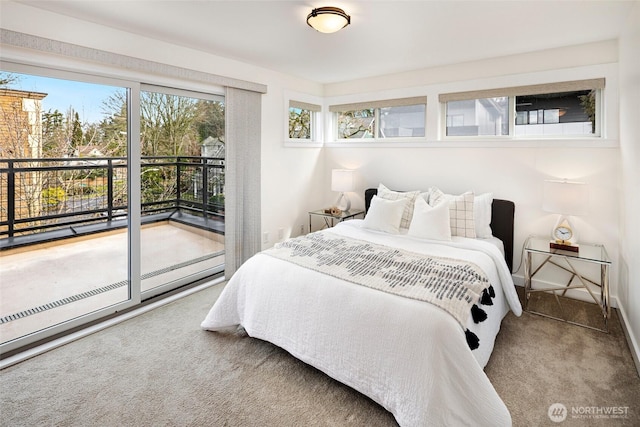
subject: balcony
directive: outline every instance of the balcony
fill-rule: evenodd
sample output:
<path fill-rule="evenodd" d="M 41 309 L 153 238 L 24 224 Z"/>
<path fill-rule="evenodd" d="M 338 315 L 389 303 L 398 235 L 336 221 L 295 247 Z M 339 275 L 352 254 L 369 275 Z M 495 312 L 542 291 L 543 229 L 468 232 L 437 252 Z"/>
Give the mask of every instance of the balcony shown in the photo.
<path fill-rule="evenodd" d="M 0 342 L 4 343 L 128 299 L 128 194 L 127 163 L 125 158 L 98 158 L 30 159 L 0 159 L 0 295 Z M 141 292 L 151 294 L 157 289 L 164 289 L 167 283 L 177 283 L 224 265 L 224 159 L 207 157 L 163 157 L 141 158 Z"/>

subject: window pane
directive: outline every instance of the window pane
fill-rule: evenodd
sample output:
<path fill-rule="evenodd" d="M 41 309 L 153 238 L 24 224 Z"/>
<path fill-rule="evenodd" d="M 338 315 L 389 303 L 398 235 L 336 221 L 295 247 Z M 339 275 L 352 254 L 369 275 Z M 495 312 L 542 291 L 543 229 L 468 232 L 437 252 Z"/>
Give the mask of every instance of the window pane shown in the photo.
<path fill-rule="evenodd" d="M 498 98 L 490 98 L 456 101 L 450 101 L 446 103 L 447 132 L 447 136 L 478 136 L 501 135 L 508 135 L 508 97 L 500 97 Z"/>
<path fill-rule="evenodd" d="M 579 91 L 521 96 L 516 96 L 516 113 L 518 117 L 522 114 L 528 114 L 529 119 L 527 123 L 516 120 L 515 132 L 516 136 L 549 135 L 593 135 L 595 131 L 596 103 L 596 90 Z"/>
<path fill-rule="evenodd" d="M 312 121 L 313 113 L 309 110 L 293 107 L 289 107 L 289 138 L 294 139 L 312 139 Z"/>
<path fill-rule="evenodd" d="M 225 200 L 224 189 L 225 137 L 224 102 L 179 95 L 157 91 L 141 91 L 140 105 L 141 147 L 141 207 L 142 215 L 141 238 L 141 287 L 143 294 L 159 292 L 185 284 L 191 276 L 216 268 L 224 263 L 224 224 Z"/>
<path fill-rule="evenodd" d="M 375 134 L 374 125 L 375 127 L 375 112 L 373 108 L 367 109 L 342 112 L 338 112 L 338 139 L 371 138 L 373 138 Z"/>
<path fill-rule="evenodd" d="M 0 334 L 3 344 L 129 300 L 130 294 L 128 275 L 127 182 L 127 99 L 129 92 L 127 88 L 19 73 L 0 72 L 0 217 L 0 240 L 8 250 L 3 254 L 0 287 Z M 117 109 L 110 110 L 107 105 L 117 105 Z M 12 250 L 23 244 L 21 250 Z"/>
<path fill-rule="evenodd" d="M 425 137 L 425 104 L 420 105 L 394 107 L 386 107 L 380 109 L 380 121 L 379 138 L 406 137 Z"/>

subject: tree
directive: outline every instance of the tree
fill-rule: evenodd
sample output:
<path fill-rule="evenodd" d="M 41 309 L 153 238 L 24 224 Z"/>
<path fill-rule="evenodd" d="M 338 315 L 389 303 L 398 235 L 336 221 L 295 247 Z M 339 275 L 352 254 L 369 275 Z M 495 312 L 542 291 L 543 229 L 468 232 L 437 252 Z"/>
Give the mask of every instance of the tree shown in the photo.
<path fill-rule="evenodd" d="M 311 138 L 311 113 L 309 110 L 299 109 L 289 109 L 289 138 L 295 138 L 306 139 Z"/>
<path fill-rule="evenodd" d="M 343 112 L 339 114 L 338 123 L 338 134 L 339 138 L 350 138 L 354 137 L 361 138 L 366 137 L 367 134 L 374 137 L 374 130 L 375 114 L 374 109 L 364 109 L 360 110 Z"/>
<path fill-rule="evenodd" d="M 14 74 L 12 73 L 4 72 L 0 72 L 0 87 L 5 88 L 9 87 L 9 85 L 16 84 L 20 79 L 19 75 Z"/>
<path fill-rule="evenodd" d="M 67 147 L 65 135 L 65 118 L 63 114 L 57 110 L 52 111 L 50 110 L 42 114 L 42 122 L 43 154 L 44 157 L 63 157 L 70 154 L 70 147 Z"/>
<path fill-rule="evenodd" d="M 596 117 L 595 118 L 596 112 L 596 90 L 591 90 L 588 94 L 579 96 L 580 103 L 584 111 L 587 115 L 592 124 L 592 133 L 595 133 Z"/>
<path fill-rule="evenodd" d="M 204 141 L 207 137 L 212 137 L 223 143 L 224 141 L 225 129 L 225 116 L 224 103 L 220 102 L 204 100 L 197 100 L 196 105 L 197 112 L 196 117 L 195 124 L 200 141 Z"/>
<path fill-rule="evenodd" d="M 89 126 L 90 139 L 93 145 L 99 145 L 105 148 L 104 155 L 125 157 L 127 154 L 127 134 L 128 130 L 127 125 L 127 100 L 125 91 L 118 91 L 103 102 L 102 111 L 105 117 L 97 126 L 93 125 Z"/>
<path fill-rule="evenodd" d="M 71 128 L 71 146 L 77 148 L 83 145 L 83 136 L 82 125 L 79 118 L 79 114 L 76 112 L 74 112 Z"/>

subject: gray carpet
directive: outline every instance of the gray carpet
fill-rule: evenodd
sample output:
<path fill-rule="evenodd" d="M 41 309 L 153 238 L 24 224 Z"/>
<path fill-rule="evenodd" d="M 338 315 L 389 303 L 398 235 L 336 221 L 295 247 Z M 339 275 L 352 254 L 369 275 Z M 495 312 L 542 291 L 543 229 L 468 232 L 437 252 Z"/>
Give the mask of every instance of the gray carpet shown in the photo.
<path fill-rule="evenodd" d="M 397 426 L 391 415 L 369 399 L 295 359 L 282 350 L 268 343 L 249 338 L 243 333 L 228 335 L 202 331 L 199 325 L 223 286 L 218 285 L 6 369 L 0 372 L 0 426 L 32 426 L 49 425 L 72 426 L 182 426 Z M 510 314 L 504 321 L 494 353 L 485 371 L 510 410 L 516 426 L 555 425 L 546 414 L 551 403 L 563 403 L 568 409 L 599 406 L 630 407 L 624 419 L 580 419 L 568 417 L 562 426 L 640 425 L 640 383 L 617 320 L 613 319 L 611 334 L 605 334 L 525 313 L 520 319 Z"/>

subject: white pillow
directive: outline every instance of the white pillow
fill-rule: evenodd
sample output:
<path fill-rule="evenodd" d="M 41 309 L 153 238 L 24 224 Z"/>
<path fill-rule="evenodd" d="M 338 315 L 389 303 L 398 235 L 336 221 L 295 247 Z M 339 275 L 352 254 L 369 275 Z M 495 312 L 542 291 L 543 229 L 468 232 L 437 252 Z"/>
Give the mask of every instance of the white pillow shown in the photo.
<path fill-rule="evenodd" d="M 432 188 L 429 201 L 430 206 L 435 206 L 443 200 L 449 201 L 450 223 L 452 236 L 459 236 L 463 237 L 476 238 L 474 215 L 474 192 L 467 192 L 457 196 L 443 193 L 442 191 L 436 188 Z"/>
<path fill-rule="evenodd" d="M 492 237 L 492 231 L 490 226 L 492 210 L 493 194 L 491 193 L 485 193 L 474 197 L 474 217 L 476 236 L 478 238 L 488 238 Z"/>
<path fill-rule="evenodd" d="M 380 182 L 377 192 L 377 196 L 389 200 L 408 199 L 409 201 L 406 205 L 403 214 L 400 227 L 408 230 L 410 223 L 413 213 L 414 202 L 420 193 L 419 191 L 401 192 L 394 191 L 390 190 Z"/>
<path fill-rule="evenodd" d="M 433 207 L 430 206 L 422 197 L 418 197 L 415 202 L 413 215 L 409 230 L 408 235 L 415 237 L 426 239 L 442 240 L 451 241 L 450 217 L 449 210 L 449 204 L 445 201 Z"/>
<path fill-rule="evenodd" d="M 405 208 L 410 199 L 404 198 L 396 200 L 388 200 L 374 195 L 364 220 L 363 227 L 376 230 L 397 234 L 399 231 L 401 222 Z"/>

